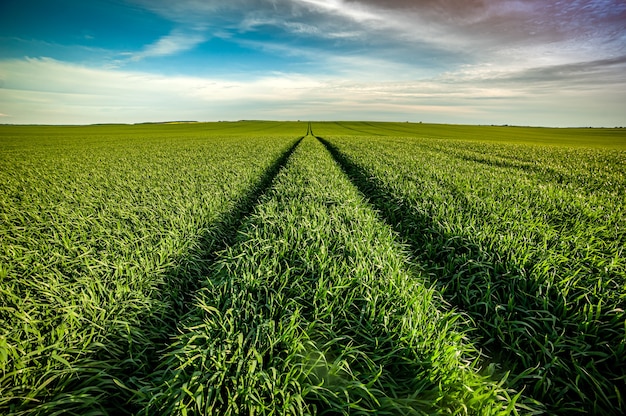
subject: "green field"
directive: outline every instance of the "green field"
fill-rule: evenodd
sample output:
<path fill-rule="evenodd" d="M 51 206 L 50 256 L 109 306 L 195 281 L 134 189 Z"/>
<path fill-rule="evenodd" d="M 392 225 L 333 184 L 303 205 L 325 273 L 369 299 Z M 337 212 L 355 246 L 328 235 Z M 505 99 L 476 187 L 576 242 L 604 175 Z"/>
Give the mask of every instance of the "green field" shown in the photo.
<path fill-rule="evenodd" d="M 626 413 L 626 129 L 560 129 L 408 123 L 243 121 L 239 122 L 80 126 L 0 126 L 0 415 L 190 414 L 273 415 L 334 414 L 616 414 Z"/>

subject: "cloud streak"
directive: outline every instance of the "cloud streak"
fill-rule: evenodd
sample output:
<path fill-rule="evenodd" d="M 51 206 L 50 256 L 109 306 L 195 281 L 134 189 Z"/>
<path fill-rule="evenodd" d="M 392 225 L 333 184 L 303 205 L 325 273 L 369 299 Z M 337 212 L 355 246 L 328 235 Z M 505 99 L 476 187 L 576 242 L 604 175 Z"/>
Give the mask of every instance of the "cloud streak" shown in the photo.
<path fill-rule="evenodd" d="M 228 2 L 213 0 L 182 0 L 175 2 L 160 0 L 134 0 L 142 6 L 181 25 L 205 25 L 227 31 L 235 43 L 241 38 L 240 34 L 261 31 L 268 26 L 285 35 L 280 40 L 295 49 L 305 47 L 320 51 L 333 51 L 338 55 L 350 49 L 353 53 L 394 63 L 409 63 L 420 69 L 429 67 L 438 68 L 489 63 L 502 68 L 508 66 L 512 70 L 535 67 L 541 64 L 548 66 L 609 58 L 616 54 L 626 53 L 626 3 L 612 0 L 573 0 L 568 2 L 544 0 L 313 0 L 235 0 Z M 155 45 L 155 51 L 167 48 L 168 42 L 163 45 Z M 195 44 L 181 41 L 181 48 Z M 322 42 L 312 46 L 310 40 Z"/>
<path fill-rule="evenodd" d="M 142 51 L 133 53 L 127 53 L 130 57 L 130 61 L 139 61 L 147 58 L 168 56 L 173 55 L 190 50 L 207 40 L 206 36 L 198 31 L 191 32 L 187 32 L 180 30 L 174 30 L 169 34 L 162 37 L 153 43 L 145 47 Z"/>
<path fill-rule="evenodd" d="M 153 121 L 165 119 L 312 118 L 422 119 L 426 121 L 561 125 L 576 124 L 587 116 L 596 125 L 626 124 L 622 110 L 626 97 L 626 5 L 622 0 L 385 0 L 177 0 L 126 0 L 127 3 L 169 22 L 162 33 L 153 30 L 132 51 L 104 53 L 99 69 L 89 57 L 90 66 L 74 64 L 64 55 L 53 55 L 51 47 L 40 47 L 58 59 L 0 59 L 1 112 L 12 114 L 15 122 L 52 122 L 63 119 L 68 122 Z"/>
<path fill-rule="evenodd" d="M 48 59 L 0 61 L 0 69 L 6 85 L 0 100 L 0 109 L 12 107 L 10 112 L 21 115 L 10 119 L 16 123 L 79 123 L 157 121 L 178 119 L 219 120 L 254 118 L 287 119 L 361 119 L 513 124 L 573 125 L 580 123 L 579 113 L 595 114 L 603 120 L 614 120 L 622 114 L 617 103 L 626 100 L 626 88 L 615 90 L 615 81 L 626 87 L 626 80 L 622 78 L 604 85 L 596 84 L 592 92 L 581 87 L 587 85 L 587 78 L 595 76 L 606 67 L 607 62 L 590 62 L 585 65 L 554 67 L 546 74 L 546 69 L 524 70 L 514 74 L 487 72 L 462 72 L 413 81 L 363 81 L 337 77 L 324 78 L 291 73 L 276 73 L 242 81 L 214 78 L 154 75 L 144 72 L 97 70 Z M 624 69 L 626 58 L 617 58 L 608 64 Z M 568 106 L 560 105 L 565 97 Z M 548 114 L 545 110 L 546 106 L 552 107 Z M 543 84 L 537 80 L 551 80 Z"/>

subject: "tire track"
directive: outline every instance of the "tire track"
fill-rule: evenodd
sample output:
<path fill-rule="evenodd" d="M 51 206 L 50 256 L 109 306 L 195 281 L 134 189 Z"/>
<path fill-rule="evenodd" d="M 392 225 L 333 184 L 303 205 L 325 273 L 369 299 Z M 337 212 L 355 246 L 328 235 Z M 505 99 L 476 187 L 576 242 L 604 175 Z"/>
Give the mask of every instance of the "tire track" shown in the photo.
<path fill-rule="evenodd" d="M 314 136 L 323 144 L 347 176 L 376 211 L 380 213 L 381 219 L 392 228 L 411 249 L 413 261 L 423 264 L 424 260 L 415 254 L 427 250 L 424 246 L 419 244 L 407 234 L 410 230 L 423 229 L 425 234 L 433 234 L 426 231 L 432 221 L 426 215 L 417 213 L 402 200 L 392 196 L 382 187 L 365 171 L 345 156 L 330 141 L 318 136 Z M 484 369 L 492 364 L 500 365 L 499 374 L 503 376 L 515 368 L 515 362 L 511 361 L 504 345 L 499 342 L 497 337 L 489 339 L 484 336 L 484 331 L 478 330 L 480 337 L 475 343 L 478 347 L 486 349 L 490 354 L 481 357 Z M 446 284 L 445 276 L 447 272 L 445 258 L 452 253 L 442 252 L 439 260 L 426 269 L 436 277 L 431 283 L 456 310 L 474 320 L 481 320 L 475 311 L 470 311 L 467 306 L 455 296 L 450 296 L 450 292 L 442 291 Z M 454 236 L 449 236 L 442 230 L 433 235 L 426 236 L 438 240 L 451 241 L 453 254 L 464 253 L 471 256 L 478 247 L 468 246 Z M 520 401 L 536 409 L 544 406 L 525 394 Z M 465 290 L 473 290 L 470 286 Z"/>
<path fill-rule="evenodd" d="M 182 273 L 187 275 L 184 280 L 187 284 L 182 290 L 182 295 L 179 302 L 175 305 L 168 317 L 157 317 L 157 324 L 167 325 L 169 334 L 166 338 L 153 340 L 154 349 L 151 354 L 151 360 L 141 365 L 140 373 L 135 369 L 129 368 L 124 378 L 114 383 L 123 388 L 113 394 L 107 395 L 100 404 L 106 409 L 117 414 L 135 414 L 141 409 L 142 405 L 136 403 L 137 399 L 142 400 L 140 390 L 150 383 L 150 377 L 156 370 L 162 359 L 162 351 L 166 350 L 172 339 L 177 333 L 179 320 L 194 306 L 193 299 L 197 290 L 201 287 L 201 283 L 217 258 L 218 253 L 234 243 L 237 236 L 238 230 L 259 203 L 264 194 L 270 189 L 274 180 L 305 136 L 301 136 L 273 163 L 266 170 L 249 192 L 241 198 L 235 208 L 216 221 L 217 226 L 210 229 L 202 236 L 199 247 L 187 257 L 195 260 L 181 265 L 169 272 L 167 276 L 174 276 Z M 155 325 L 154 319 L 147 318 L 142 327 L 149 327 Z M 121 408 L 122 400 L 126 400 L 127 405 Z M 132 362 L 132 357 L 128 357 L 128 361 Z"/>
<path fill-rule="evenodd" d="M 385 219 L 411 246 L 415 260 L 425 265 L 434 278 L 433 283 L 441 288 L 446 300 L 468 314 L 475 322 L 480 338 L 477 343 L 490 352 L 494 361 L 511 372 L 510 386 L 525 389 L 528 396 L 545 401 L 549 412 L 557 414 L 571 414 L 577 412 L 613 414 L 620 414 L 623 404 L 620 394 L 624 386 L 620 368 L 624 362 L 617 352 L 624 345 L 616 342 L 601 344 L 596 340 L 620 333 L 620 323 L 611 315 L 596 317 L 593 326 L 607 334 L 599 338 L 597 329 L 579 334 L 575 332 L 580 324 L 574 303 L 577 299 L 569 299 L 569 312 L 565 307 L 562 294 L 557 287 L 533 278 L 532 273 L 535 263 L 528 263 L 523 270 L 502 251 L 485 249 L 462 235 L 456 235 L 445 229 L 425 212 L 421 212 L 376 179 L 368 169 L 361 166 L 328 140 L 318 137 L 353 182 Z M 450 193 L 458 198 L 460 194 L 454 187 L 448 187 Z M 617 394 L 609 397 L 611 382 Z"/>
<path fill-rule="evenodd" d="M 439 296 L 415 277 L 404 251 L 391 227 L 384 223 L 319 140 L 312 133 L 302 143 L 240 230 L 240 238 L 222 254 L 194 302 L 197 306 L 184 318 L 179 336 L 163 362 L 161 383 L 145 394 L 150 400 L 143 414 L 262 414 L 353 414 L 357 402 L 359 413 L 416 414 L 446 413 L 467 406 L 475 410 L 511 408 L 516 401 L 493 380 L 477 373 L 466 361 L 478 354 L 456 329 L 457 315 L 446 310 Z"/>

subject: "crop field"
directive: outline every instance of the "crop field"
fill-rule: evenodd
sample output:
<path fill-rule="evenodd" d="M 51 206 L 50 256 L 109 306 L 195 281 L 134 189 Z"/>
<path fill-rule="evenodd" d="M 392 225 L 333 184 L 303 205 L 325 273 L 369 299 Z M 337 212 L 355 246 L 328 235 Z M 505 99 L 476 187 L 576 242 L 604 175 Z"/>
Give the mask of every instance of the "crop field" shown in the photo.
<path fill-rule="evenodd" d="M 626 412 L 626 129 L 569 129 L 351 122 L 243 122 L 81 126 L 0 126 L 0 415 L 136 415 L 475 414 L 587 414 L 620 415 Z"/>

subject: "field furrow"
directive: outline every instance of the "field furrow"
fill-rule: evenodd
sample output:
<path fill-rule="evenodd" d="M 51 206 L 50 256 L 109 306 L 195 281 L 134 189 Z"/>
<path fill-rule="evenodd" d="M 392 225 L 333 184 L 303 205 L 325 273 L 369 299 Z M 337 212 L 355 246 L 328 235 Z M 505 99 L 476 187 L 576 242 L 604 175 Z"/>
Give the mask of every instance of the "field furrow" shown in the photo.
<path fill-rule="evenodd" d="M 340 136 L 328 135 L 323 141 L 361 190 L 401 236 L 409 242 L 414 257 L 432 276 L 447 300 L 469 314 L 479 329 L 479 345 L 487 348 L 506 370 L 511 370 L 511 386 L 544 402 L 552 413 L 622 414 L 626 408 L 626 329 L 625 325 L 626 271 L 623 249 L 626 243 L 626 213 L 623 196 L 626 189 L 622 151 L 513 145 L 509 146 L 429 139 Z M 523 165 L 537 161 L 537 168 L 523 169 Z"/>
<path fill-rule="evenodd" d="M 72 126 L 0 126 L 0 413 L 10 415 L 137 415 L 481 414 L 586 414 L 623 415 L 626 408 L 626 129 L 553 129 L 368 122 L 239 122 Z"/>
<path fill-rule="evenodd" d="M 197 294 L 194 305 L 181 322 L 181 332 L 165 356 L 153 386 L 140 392 L 148 403 L 144 414 L 296 414 L 505 414 L 511 412 L 518 398 L 491 379 L 487 367 L 479 375 L 478 352 L 466 338 L 466 324 L 460 315 L 449 312 L 441 297 L 426 284 L 425 276 L 413 266 L 391 228 L 384 224 L 319 141 L 309 135 L 304 139 L 242 227 L 236 243 L 222 252 Z"/>
<path fill-rule="evenodd" d="M 118 134 L 97 134 L 98 128 L 82 128 L 80 135 L 66 136 L 42 133 L 26 138 L 4 134 L 0 156 L 0 317 L 2 324 L 0 338 L 0 414 L 108 414 L 131 413 L 138 409 L 131 403 L 136 391 L 144 387 L 170 337 L 174 336 L 179 317 L 187 311 L 190 298 L 213 260 L 213 253 L 232 241 L 236 229 L 297 144 L 296 136 L 212 135 L 197 127 L 184 126 L 162 133 L 163 126 L 120 127 Z M 89 130 L 94 136 L 82 135 Z"/>

